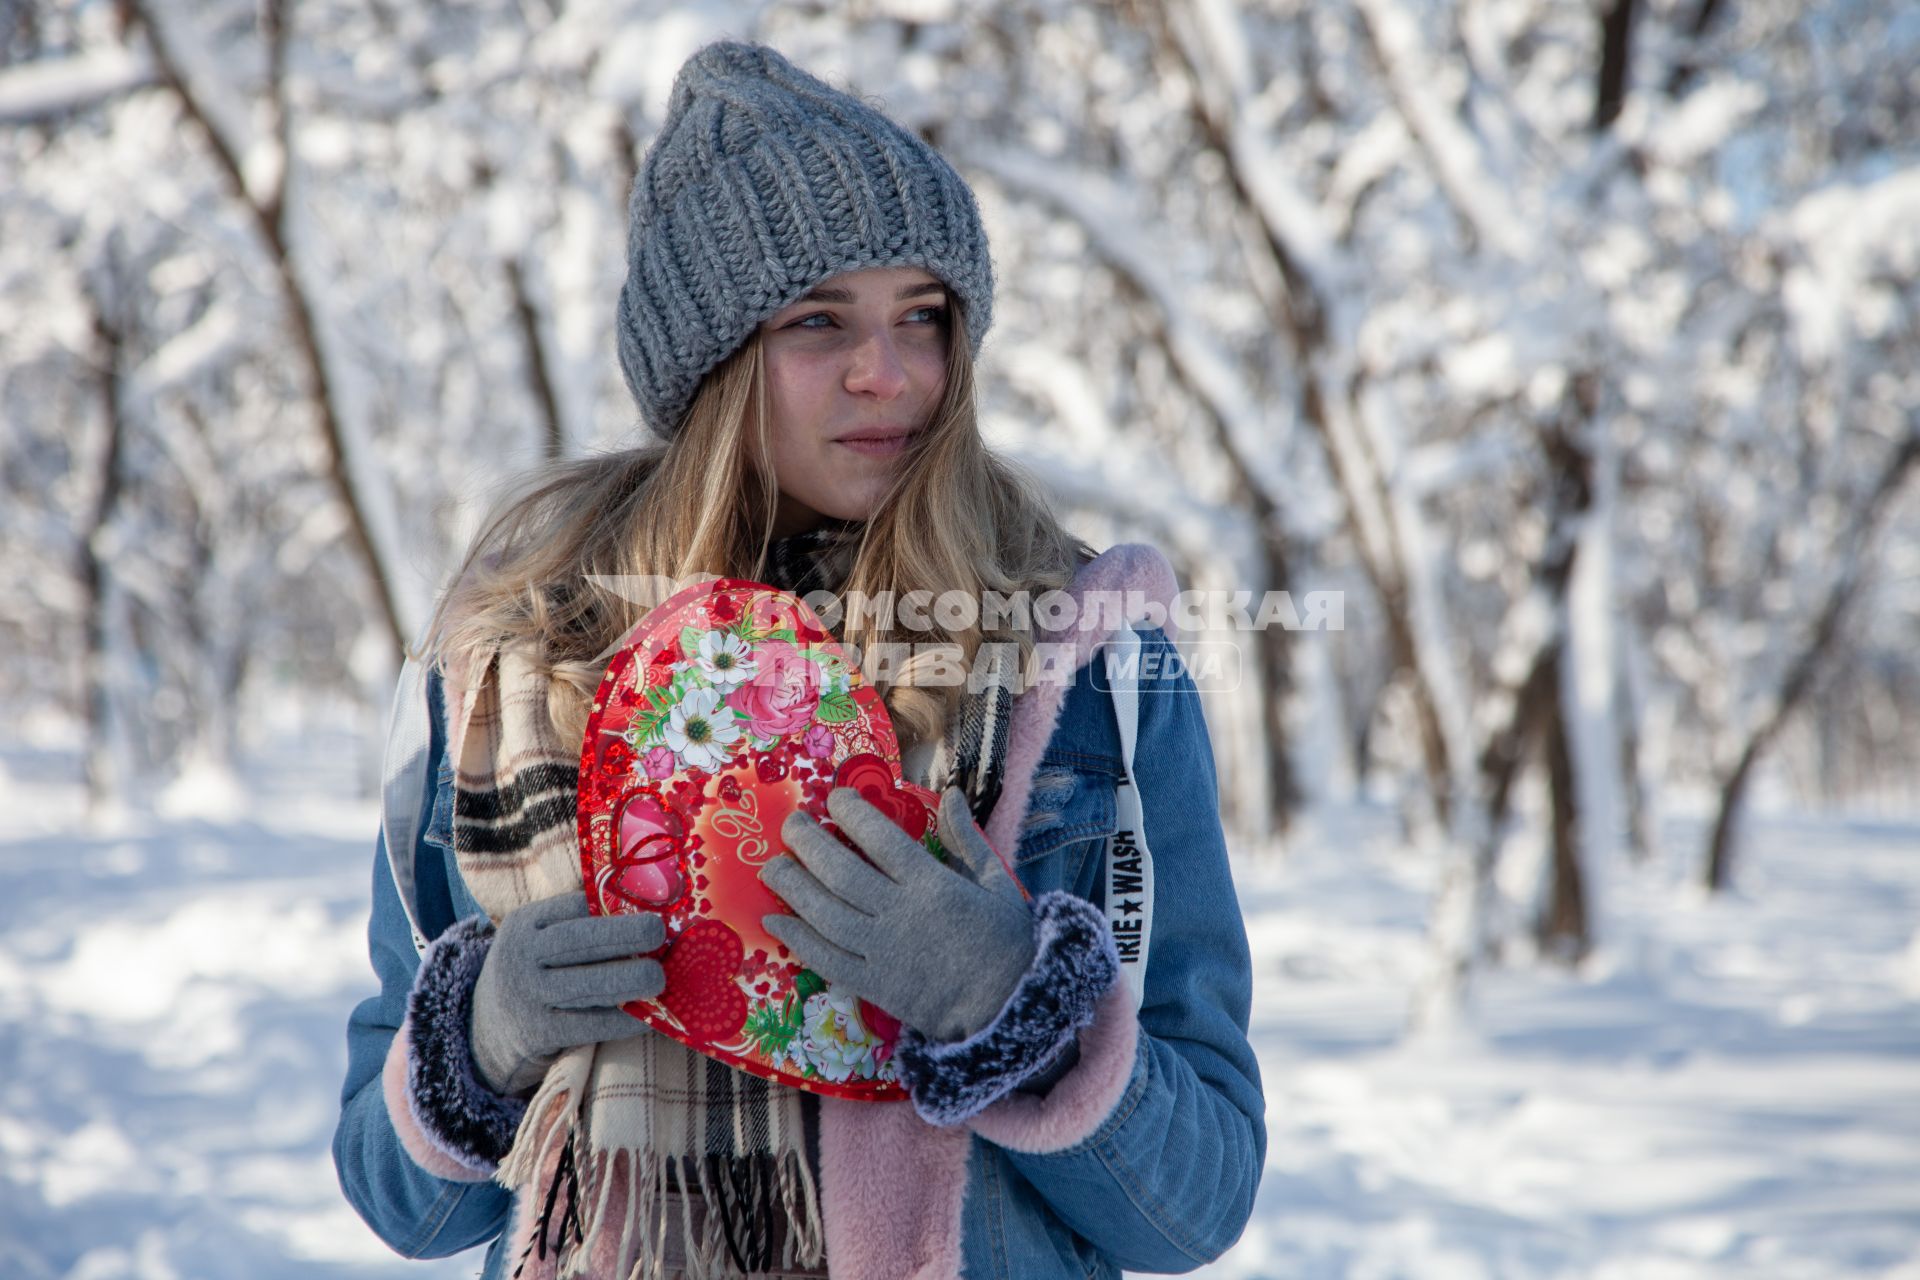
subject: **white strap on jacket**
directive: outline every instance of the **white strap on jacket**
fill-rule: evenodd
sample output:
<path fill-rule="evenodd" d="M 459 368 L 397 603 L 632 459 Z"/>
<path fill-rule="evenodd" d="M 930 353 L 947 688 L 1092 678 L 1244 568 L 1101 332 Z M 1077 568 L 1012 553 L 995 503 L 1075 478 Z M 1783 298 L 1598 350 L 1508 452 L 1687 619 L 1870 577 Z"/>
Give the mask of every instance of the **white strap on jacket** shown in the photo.
<path fill-rule="evenodd" d="M 1144 829 L 1143 812 L 1135 778 L 1134 759 L 1138 723 L 1140 638 L 1129 626 L 1122 624 L 1107 646 L 1106 667 L 1122 746 L 1123 772 L 1116 788 L 1116 831 L 1109 840 L 1104 863 L 1104 908 L 1136 1010 L 1143 1002 L 1145 974 L 1151 939 L 1154 899 L 1154 868 Z"/>
<path fill-rule="evenodd" d="M 383 765 L 382 829 L 387 852 L 387 861 L 418 952 L 424 952 L 427 941 L 420 926 L 415 899 L 415 851 L 431 741 L 431 724 L 425 670 L 412 657 L 406 658 L 399 675 L 390 716 Z"/>

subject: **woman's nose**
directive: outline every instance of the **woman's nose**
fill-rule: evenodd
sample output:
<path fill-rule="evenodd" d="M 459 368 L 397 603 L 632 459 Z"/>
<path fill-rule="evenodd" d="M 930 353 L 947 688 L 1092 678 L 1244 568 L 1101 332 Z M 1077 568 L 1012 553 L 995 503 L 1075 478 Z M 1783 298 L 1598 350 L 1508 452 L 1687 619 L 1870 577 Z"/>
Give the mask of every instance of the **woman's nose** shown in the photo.
<path fill-rule="evenodd" d="M 890 336 L 880 331 L 857 344 L 845 381 L 846 389 L 851 393 L 872 395 L 884 400 L 897 396 L 906 388 L 907 376 L 900 354 Z"/>

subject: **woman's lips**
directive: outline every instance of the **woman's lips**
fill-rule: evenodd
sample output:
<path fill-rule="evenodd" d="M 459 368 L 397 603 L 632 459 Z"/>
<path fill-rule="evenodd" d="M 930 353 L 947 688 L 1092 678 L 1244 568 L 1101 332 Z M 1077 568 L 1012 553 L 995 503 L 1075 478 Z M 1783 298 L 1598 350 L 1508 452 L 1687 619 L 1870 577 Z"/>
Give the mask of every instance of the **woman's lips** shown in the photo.
<path fill-rule="evenodd" d="M 901 432 L 884 434 L 876 433 L 837 439 L 834 443 L 866 455 L 879 457 L 890 456 L 903 452 L 912 438 L 912 432 Z"/>

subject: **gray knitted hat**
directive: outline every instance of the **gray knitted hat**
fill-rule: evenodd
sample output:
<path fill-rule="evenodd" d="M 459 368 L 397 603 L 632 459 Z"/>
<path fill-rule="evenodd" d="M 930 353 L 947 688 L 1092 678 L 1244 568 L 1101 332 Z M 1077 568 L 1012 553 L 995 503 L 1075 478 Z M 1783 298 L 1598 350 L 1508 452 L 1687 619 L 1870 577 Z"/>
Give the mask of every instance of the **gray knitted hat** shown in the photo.
<path fill-rule="evenodd" d="M 973 194 L 952 166 L 926 143 L 865 104 L 811 76 L 767 46 L 721 41 L 697 51 L 678 72 L 662 129 L 646 154 L 629 199 L 628 275 L 617 305 L 618 350 L 625 379 L 647 422 L 664 437 L 674 432 L 705 374 L 735 350 L 761 322 L 831 276 L 858 269 L 917 265 L 943 281 L 963 302 L 970 348 L 976 356 L 991 321 L 994 282 L 988 246 Z"/>

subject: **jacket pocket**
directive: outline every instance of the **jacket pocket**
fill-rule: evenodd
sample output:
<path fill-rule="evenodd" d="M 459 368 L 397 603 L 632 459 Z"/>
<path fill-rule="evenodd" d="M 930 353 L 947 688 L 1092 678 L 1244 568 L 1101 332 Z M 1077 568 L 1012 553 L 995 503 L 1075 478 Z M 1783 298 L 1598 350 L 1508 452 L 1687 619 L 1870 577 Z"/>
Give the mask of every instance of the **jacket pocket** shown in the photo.
<path fill-rule="evenodd" d="M 1114 772 L 1088 758 L 1076 757 L 1069 760 L 1043 758 L 1033 776 L 1028 810 L 1021 827 L 1015 859 L 1016 865 L 1023 865 L 1053 853 L 1070 844 L 1110 836 L 1117 828 Z"/>

